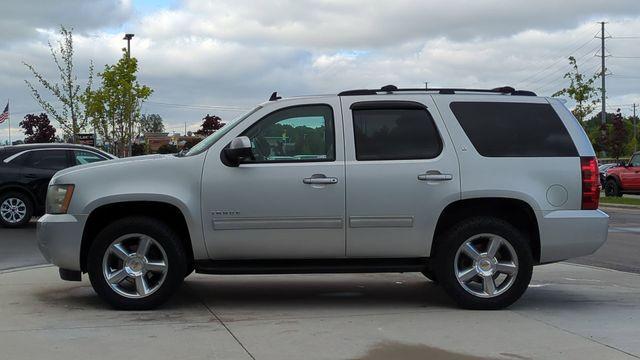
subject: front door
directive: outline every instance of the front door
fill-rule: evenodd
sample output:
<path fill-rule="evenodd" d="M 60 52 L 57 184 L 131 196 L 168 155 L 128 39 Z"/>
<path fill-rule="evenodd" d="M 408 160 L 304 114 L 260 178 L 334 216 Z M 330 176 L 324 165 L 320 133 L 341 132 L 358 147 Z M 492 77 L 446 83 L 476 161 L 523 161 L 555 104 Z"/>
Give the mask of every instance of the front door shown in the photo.
<path fill-rule="evenodd" d="M 227 134 L 208 150 L 203 172 L 202 191 L 202 209 L 207 251 L 212 259 L 340 258 L 345 256 L 345 234 L 344 225 L 345 203 L 345 172 L 341 114 L 337 98 L 329 98 L 312 105 L 291 101 L 277 108 L 270 106 L 259 110 Z M 220 159 L 221 150 L 236 136 L 246 136 L 250 138 L 255 159 L 244 162 L 238 167 L 225 166 Z"/>
<path fill-rule="evenodd" d="M 394 95 L 353 96 L 341 98 L 345 126 L 347 173 L 347 257 L 385 258 L 400 257 L 428 257 L 435 227 L 439 216 L 446 205 L 460 198 L 460 182 L 457 158 L 446 129 L 430 96 L 424 95 L 406 95 L 401 102 Z"/>
<path fill-rule="evenodd" d="M 629 167 L 622 173 L 628 179 L 623 179 L 623 183 L 625 186 L 625 190 L 640 191 L 640 154 L 635 154 L 631 159 L 629 163 Z"/>

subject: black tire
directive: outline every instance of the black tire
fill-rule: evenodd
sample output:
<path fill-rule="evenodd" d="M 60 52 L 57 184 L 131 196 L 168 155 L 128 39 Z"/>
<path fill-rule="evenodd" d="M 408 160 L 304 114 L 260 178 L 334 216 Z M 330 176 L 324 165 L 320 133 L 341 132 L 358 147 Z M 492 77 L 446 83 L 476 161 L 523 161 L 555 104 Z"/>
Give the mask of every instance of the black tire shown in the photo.
<path fill-rule="evenodd" d="M 501 309 L 509 306 L 521 297 L 526 290 L 531 280 L 533 265 L 533 260 L 529 243 L 526 237 L 511 224 L 501 219 L 489 217 L 475 217 L 463 221 L 455 225 L 439 240 L 436 255 L 434 261 L 434 269 L 437 279 L 448 294 L 460 307 L 468 309 L 485 310 Z M 502 293 L 496 296 L 483 298 L 472 294 L 463 288 L 456 276 L 454 266 L 457 251 L 466 241 L 475 235 L 488 233 L 498 235 L 508 242 L 516 253 L 518 264 L 518 269 L 512 284 Z"/>
<path fill-rule="evenodd" d="M 620 187 L 618 183 L 615 179 L 611 178 L 605 181 L 605 195 L 609 197 L 621 197 L 622 195 Z"/>
<path fill-rule="evenodd" d="M 20 192 L 13 191 L 9 191 L 0 195 L 0 206 L 10 199 L 17 199 L 21 201 L 24 205 L 24 209 L 25 213 L 24 217 L 20 220 L 16 222 L 8 221 L 2 216 L 0 216 L 0 223 L 3 227 L 12 228 L 16 228 L 25 226 L 29 222 L 33 215 L 33 204 L 30 197 L 24 193 Z"/>
<path fill-rule="evenodd" d="M 186 253 L 179 237 L 175 231 L 163 222 L 149 217 L 136 216 L 120 219 L 110 224 L 100 231 L 91 245 L 87 260 L 89 278 L 94 289 L 99 296 L 114 308 L 124 310 L 149 310 L 157 307 L 164 303 L 176 292 L 183 281 L 188 270 Z M 145 297 L 139 298 L 129 298 L 118 293 L 107 283 L 102 267 L 104 255 L 112 242 L 122 236 L 129 234 L 143 234 L 155 239 L 165 252 L 167 259 L 167 268 L 164 280 L 156 291 Z"/>

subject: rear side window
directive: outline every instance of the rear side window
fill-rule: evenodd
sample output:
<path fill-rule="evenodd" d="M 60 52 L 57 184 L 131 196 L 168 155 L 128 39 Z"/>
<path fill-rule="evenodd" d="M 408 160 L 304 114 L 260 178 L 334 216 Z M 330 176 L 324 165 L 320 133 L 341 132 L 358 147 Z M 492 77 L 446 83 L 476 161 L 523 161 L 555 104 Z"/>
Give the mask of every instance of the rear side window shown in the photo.
<path fill-rule="evenodd" d="M 60 170 L 70 166 L 68 159 L 68 150 L 38 150 L 36 151 L 30 151 L 22 164 L 29 167 L 54 170 Z"/>
<path fill-rule="evenodd" d="M 577 151 L 569 134 L 561 120 L 549 104 L 486 102 L 451 102 L 450 108 L 477 151 L 485 157 L 567 157 L 578 156 Z"/>
<path fill-rule="evenodd" d="M 442 149 L 442 142 L 433 119 L 426 108 L 422 107 L 418 104 L 411 106 L 404 104 L 400 106 L 389 104 L 356 103 L 352 106 L 353 124 L 355 141 L 356 159 L 360 161 L 384 160 L 421 159 L 434 158 L 439 155 Z"/>

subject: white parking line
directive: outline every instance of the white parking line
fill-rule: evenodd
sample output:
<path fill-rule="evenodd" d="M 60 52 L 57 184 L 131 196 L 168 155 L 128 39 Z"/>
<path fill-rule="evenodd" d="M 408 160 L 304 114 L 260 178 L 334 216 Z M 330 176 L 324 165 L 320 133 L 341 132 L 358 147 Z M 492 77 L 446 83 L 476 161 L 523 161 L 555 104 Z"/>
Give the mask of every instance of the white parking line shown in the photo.
<path fill-rule="evenodd" d="M 640 233 L 640 227 L 610 227 L 608 231 L 611 233 Z"/>

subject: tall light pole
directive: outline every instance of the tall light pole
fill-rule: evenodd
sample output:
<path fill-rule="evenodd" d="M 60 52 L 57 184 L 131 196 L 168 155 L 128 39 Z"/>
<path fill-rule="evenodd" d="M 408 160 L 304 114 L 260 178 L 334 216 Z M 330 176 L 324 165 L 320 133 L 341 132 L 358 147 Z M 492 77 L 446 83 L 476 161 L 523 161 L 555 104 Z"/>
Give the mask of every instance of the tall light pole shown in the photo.
<path fill-rule="evenodd" d="M 128 33 L 129 34 L 125 34 L 124 38 L 122 39 L 127 41 L 127 58 L 130 58 L 130 42 L 131 40 L 134 36 L 134 34 Z"/>
<path fill-rule="evenodd" d="M 132 122 L 131 115 L 132 109 L 128 109 L 127 117 L 129 124 L 129 132 L 130 138 L 128 146 L 128 155 L 132 157 L 132 145 L 133 139 Z M 131 33 L 127 33 L 122 39 L 127 41 L 127 61 L 131 58 L 130 54 L 131 54 L 130 42 L 131 40 L 134 36 L 135 35 Z"/>

